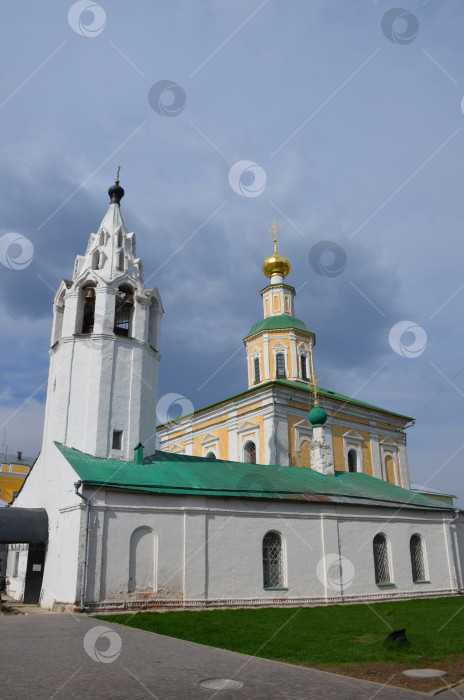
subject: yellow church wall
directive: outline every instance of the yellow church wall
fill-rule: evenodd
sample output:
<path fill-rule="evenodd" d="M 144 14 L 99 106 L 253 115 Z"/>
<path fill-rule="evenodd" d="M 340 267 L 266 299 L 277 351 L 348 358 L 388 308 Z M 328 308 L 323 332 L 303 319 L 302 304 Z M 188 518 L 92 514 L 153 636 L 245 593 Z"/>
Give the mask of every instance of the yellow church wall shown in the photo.
<path fill-rule="evenodd" d="M 221 428 L 217 428 L 212 431 L 207 431 L 195 435 L 193 439 L 193 456 L 203 456 L 203 447 L 202 442 L 207 434 L 212 434 L 218 439 L 219 453 L 217 456 L 220 459 L 229 460 L 228 430 L 225 426 Z"/>
<path fill-rule="evenodd" d="M 277 339 L 271 339 L 269 346 L 269 354 L 270 374 L 271 378 L 276 378 L 276 373 L 275 360 L 274 347 L 279 344 L 284 345 L 287 350 L 287 372 L 291 375 L 293 370 L 292 365 L 291 353 L 290 346 L 290 340 L 286 338 L 279 338 Z"/>
<path fill-rule="evenodd" d="M 256 409 L 262 407 L 262 400 L 258 402 L 253 404 L 242 409 L 237 410 L 237 416 L 240 416 Z"/>
<path fill-rule="evenodd" d="M 336 424 L 332 426 L 333 449 L 334 455 L 334 466 L 336 470 L 343 471 L 347 469 L 345 461 L 343 435 L 351 429 L 351 427 Z M 373 472 L 372 457 L 370 447 L 370 435 L 368 431 L 356 429 L 356 431 L 363 439 L 361 447 L 362 453 L 364 473 L 373 476 Z"/>
<path fill-rule="evenodd" d="M 347 432 L 348 428 L 338 425 L 332 425 L 332 439 L 333 443 L 334 465 L 335 470 L 342 471 L 346 470 L 346 466 L 345 461 L 343 443 L 343 434 Z"/>
<path fill-rule="evenodd" d="M 345 413 L 341 413 L 336 410 L 333 412 L 333 416 L 337 418 L 338 420 L 342 420 L 346 421 L 350 423 L 353 421 L 353 416 L 350 415 Z M 362 424 L 369 425 L 369 419 L 356 416 L 355 420 L 356 422 Z M 347 428 L 346 430 L 352 429 L 352 426 L 351 428 Z"/>
<path fill-rule="evenodd" d="M 171 434 L 170 432 L 169 436 L 169 440 L 176 440 L 177 438 L 182 436 L 186 434 L 186 430 L 184 429 Z"/>
<path fill-rule="evenodd" d="M 290 465 L 292 466 L 304 468 L 310 468 L 310 461 L 309 440 L 304 440 L 302 443 L 300 452 L 297 451 L 295 425 L 302 420 L 300 416 L 289 414 L 287 417 L 289 453 L 290 457 Z"/>
<path fill-rule="evenodd" d="M 363 460 L 363 472 L 371 476 L 374 476 L 373 470 L 372 457 L 370 447 L 370 434 L 366 431 L 360 430 L 356 431 L 362 436 L 363 440 L 361 447 Z"/>
<path fill-rule="evenodd" d="M 377 423 L 377 427 L 381 430 L 383 429 L 384 430 L 390 431 L 396 429 L 394 428 L 396 427 L 391 424 L 389 424 Z"/>
<path fill-rule="evenodd" d="M 262 415 L 254 416 L 248 419 L 258 425 L 258 430 L 259 450 L 257 454 L 257 461 L 260 465 L 265 463 L 264 427 L 264 420 Z M 244 444 L 249 440 L 255 441 L 255 429 L 245 433 L 241 433 L 239 432 L 244 423 L 245 422 L 237 424 L 237 433 L 239 437 L 239 461 L 242 461 L 241 451 Z"/>
<path fill-rule="evenodd" d="M 387 481 L 392 484 L 396 485 L 395 468 L 393 460 L 391 456 L 387 456 L 385 460 L 385 468 Z"/>
<path fill-rule="evenodd" d="M 195 427 L 195 432 L 217 424 L 222 422 L 228 418 L 228 413 L 225 413 L 221 416 L 204 422 Z"/>
<path fill-rule="evenodd" d="M 311 406 L 312 409 L 312 404 L 308 398 L 308 403 L 301 403 L 297 401 L 295 401 L 289 400 L 287 404 L 290 408 L 291 407 L 303 410 L 309 412 Z"/>

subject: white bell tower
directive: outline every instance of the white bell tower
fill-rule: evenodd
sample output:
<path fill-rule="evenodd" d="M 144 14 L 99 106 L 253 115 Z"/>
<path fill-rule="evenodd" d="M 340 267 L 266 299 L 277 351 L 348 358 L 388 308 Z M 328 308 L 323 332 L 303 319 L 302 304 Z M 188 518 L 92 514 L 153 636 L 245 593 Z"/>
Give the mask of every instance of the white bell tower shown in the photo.
<path fill-rule="evenodd" d="M 144 444 L 145 456 L 155 453 L 156 406 L 160 339 L 160 325 L 163 309 L 158 289 L 145 289 L 141 259 L 136 257 L 135 234 L 128 231 L 119 206 L 125 192 L 117 180 L 109 190 L 110 205 L 97 233 L 91 234 L 85 255 L 76 257 L 72 282 L 64 279 L 55 296 L 53 304 L 53 323 L 43 445 L 43 452 L 54 440 L 98 457 L 132 459 L 138 442 Z"/>

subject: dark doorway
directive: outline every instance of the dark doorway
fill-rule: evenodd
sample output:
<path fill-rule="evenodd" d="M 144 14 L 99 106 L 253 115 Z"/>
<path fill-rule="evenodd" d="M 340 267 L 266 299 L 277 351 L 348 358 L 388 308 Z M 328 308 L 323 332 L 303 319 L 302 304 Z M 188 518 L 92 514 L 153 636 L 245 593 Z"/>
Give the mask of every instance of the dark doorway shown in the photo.
<path fill-rule="evenodd" d="M 29 547 L 27 565 L 23 603 L 34 604 L 38 604 L 39 602 L 42 584 L 45 556 L 45 548 L 37 549 Z"/>

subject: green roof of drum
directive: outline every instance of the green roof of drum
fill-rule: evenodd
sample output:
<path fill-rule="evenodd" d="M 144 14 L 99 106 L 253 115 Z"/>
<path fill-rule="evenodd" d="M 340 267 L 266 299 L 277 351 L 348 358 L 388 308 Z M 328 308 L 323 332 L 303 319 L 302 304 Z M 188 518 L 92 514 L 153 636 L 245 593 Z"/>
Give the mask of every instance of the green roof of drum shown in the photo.
<path fill-rule="evenodd" d="M 283 466 L 247 464 L 175 454 L 158 451 L 153 456 L 145 458 L 143 466 L 132 461 L 98 458 L 55 442 L 57 447 L 85 485 L 96 487 L 165 494 L 193 495 L 316 502 L 329 502 L 394 507 L 398 506 L 439 510 L 453 509 L 452 504 L 430 498 L 361 473 L 335 472 L 335 476 L 327 476 L 310 469 Z"/>
<path fill-rule="evenodd" d="M 259 332 L 267 330 L 295 329 L 313 334 L 313 333 L 302 320 L 296 318 L 288 315 L 280 315 L 276 316 L 270 316 L 262 321 L 255 323 L 246 338 L 247 338 Z"/>

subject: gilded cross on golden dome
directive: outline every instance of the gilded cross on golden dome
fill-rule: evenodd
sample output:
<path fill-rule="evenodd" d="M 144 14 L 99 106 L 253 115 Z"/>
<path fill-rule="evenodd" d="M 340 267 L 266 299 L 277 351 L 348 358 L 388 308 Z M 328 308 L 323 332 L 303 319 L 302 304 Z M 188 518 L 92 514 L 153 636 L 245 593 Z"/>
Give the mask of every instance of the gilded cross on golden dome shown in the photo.
<path fill-rule="evenodd" d="M 117 174 L 115 182 L 117 183 L 115 184 L 119 184 L 119 177 L 121 166 L 119 165 L 117 170 Z"/>
<path fill-rule="evenodd" d="M 275 252 L 277 252 L 277 230 L 283 226 L 281 225 L 276 226 L 276 222 L 274 220 L 273 222 L 273 227 L 267 231 L 270 233 L 273 233 L 274 249 Z"/>

